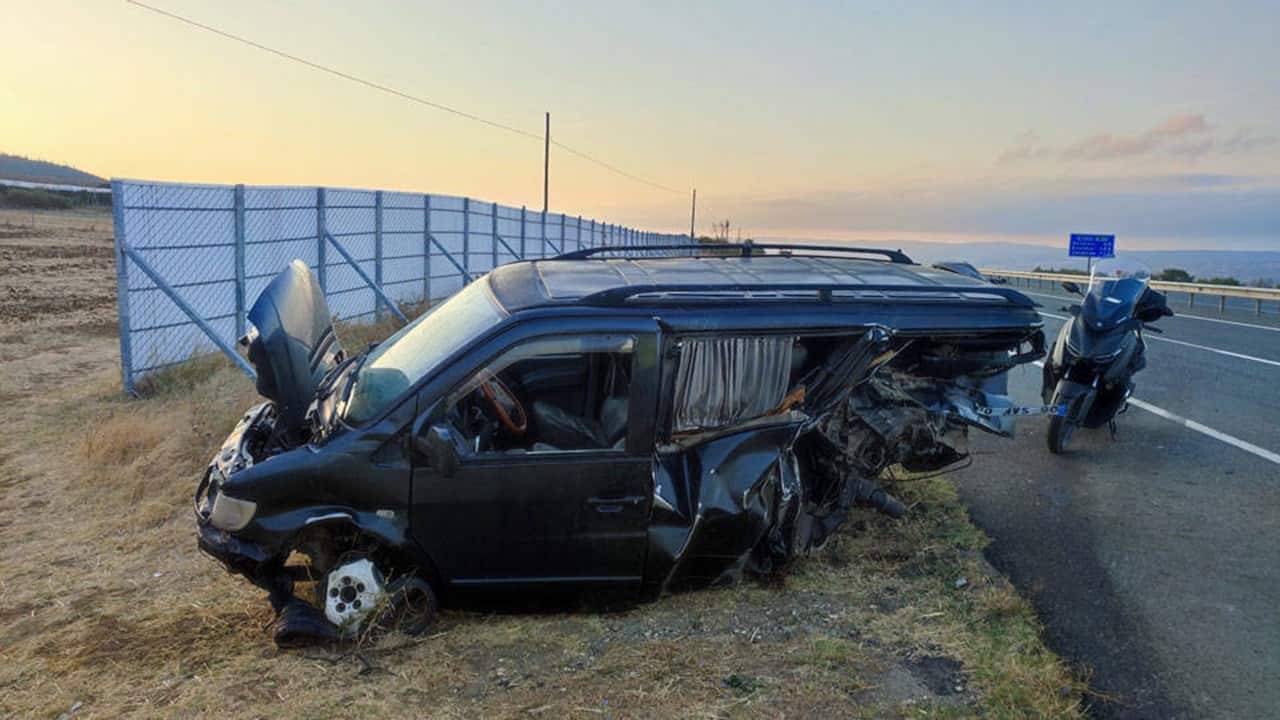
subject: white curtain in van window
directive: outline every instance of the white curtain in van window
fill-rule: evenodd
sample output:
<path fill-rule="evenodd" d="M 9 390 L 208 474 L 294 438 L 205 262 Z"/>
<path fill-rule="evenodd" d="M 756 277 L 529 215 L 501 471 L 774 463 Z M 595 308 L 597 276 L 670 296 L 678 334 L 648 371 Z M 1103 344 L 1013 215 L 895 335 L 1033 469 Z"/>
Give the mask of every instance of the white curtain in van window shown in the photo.
<path fill-rule="evenodd" d="M 673 416 L 673 433 L 722 427 L 763 416 L 781 404 L 788 390 L 793 337 L 732 337 L 728 338 L 687 338 L 683 340 L 675 384 Z"/>

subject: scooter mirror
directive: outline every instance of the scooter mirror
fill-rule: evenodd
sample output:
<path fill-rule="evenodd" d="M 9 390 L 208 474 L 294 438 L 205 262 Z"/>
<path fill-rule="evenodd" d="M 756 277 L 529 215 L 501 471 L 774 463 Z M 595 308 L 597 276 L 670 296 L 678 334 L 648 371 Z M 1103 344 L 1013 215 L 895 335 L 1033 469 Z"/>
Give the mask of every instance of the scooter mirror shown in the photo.
<path fill-rule="evenodd" d="M 1069 292 L 1080 295 L 1084 293 L 1078 284 L 1072 281 L 1062 281 L 1062 287 Z"/>

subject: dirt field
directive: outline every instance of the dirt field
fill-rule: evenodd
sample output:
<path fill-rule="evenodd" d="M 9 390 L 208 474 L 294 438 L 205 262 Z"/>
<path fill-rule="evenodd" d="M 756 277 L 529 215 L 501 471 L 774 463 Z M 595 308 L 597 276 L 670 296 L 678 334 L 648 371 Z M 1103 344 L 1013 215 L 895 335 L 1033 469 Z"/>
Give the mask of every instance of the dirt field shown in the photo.
<path fill-rule="evenodd" d="M 118 350 L 112 220 L 109 211 L 59 212 L 0 210 L 0 344 L 3 348 L 5 372 L 0 375 L 0 401 L 26 396 L 33 388 L 48 382 L 62 382 L 117 362 Z"/>
<path fill-rule="evenodd" d="M 278 652 L 262 629 L 272 618 L 263 594 L 196 553 L 189 498 L 199 471 L 253 394 L 249 381 L 220 359 L 199 361 L 163 376 L 144 401 L 120 397 L 110 215 L 2 212 L 0 221 L 0 326 L 5 366 L 0 395 L 9 408 L 0 453 L 0 717 L 232 716 L 236 717 L 353 715 L 370 712 L 398 717 L 1077 717 L 1083 687 L 1039 641 L 1038 627 L 1026 606 L 980 558 L 986 540 L 970 523 L 945 477 L 902 483 L 898 492 L 914 505 L 903 523 L 861 512 L 819 556 L 801 562 L 786 579 L 675 596 L 621 611 L 546 612 L 446 610 L 429 638 L 393 636 L 374 644 Z M 387 328 L 347 329 L 348 345 Z"/>

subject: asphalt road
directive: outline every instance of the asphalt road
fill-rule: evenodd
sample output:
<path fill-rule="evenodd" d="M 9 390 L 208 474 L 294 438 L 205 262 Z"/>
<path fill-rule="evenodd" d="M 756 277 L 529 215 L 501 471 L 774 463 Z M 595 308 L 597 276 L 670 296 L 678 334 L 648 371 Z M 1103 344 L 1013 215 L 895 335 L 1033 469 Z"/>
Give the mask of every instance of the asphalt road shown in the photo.
<path fill-rule="evenodd" d="M 1215 307 L 1190 310 L 1202 318 L 1174 317 L 1159 322 L 1166 334 L 1148 336 L 1148 368 L 1138 375 L 1136 396 L 1150 408 L 1133 407 L 1119 419 L 1119 436 L 1113 441 L 1106 430 L 1077 431 L 1067 456 L 1049 455 L 1045 442 L 1047 418 L 1021 418 L 1015 440 L 974 434 L 975 464 L 955 476 L 975 521 L 994 539 L 988 557 L 1035 603 L 1045 623 L 1051 645 L 1071 661 L 1091 670 L 1097 716 L 1130 718 L 1275 717 L 1280 709 L 1280 414 L 1280 322 L 1244 311 L 1218 316 Z M 1028 365 L 1014 372 L 1010 384 L 1016 402 L 1039 405 L 1040 368 Z M 1056 334 L 1068 295 L 1030 295 L 1045 306 L 1046 335 Z M 1200 424 L 1198 429 L 1169 418 L 1170 413 Z"/>

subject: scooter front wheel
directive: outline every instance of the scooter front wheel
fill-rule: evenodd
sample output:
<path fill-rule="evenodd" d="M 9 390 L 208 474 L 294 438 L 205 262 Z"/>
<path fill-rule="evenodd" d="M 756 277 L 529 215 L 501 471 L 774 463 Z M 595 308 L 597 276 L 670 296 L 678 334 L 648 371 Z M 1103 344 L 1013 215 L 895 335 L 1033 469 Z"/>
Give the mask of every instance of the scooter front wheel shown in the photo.
<path fill-rule="evenodd" d="M 1060 454 L 1065 451 L 1075 428 L 1075 423 L 1060 415 L 1053 415 L 1050 420 L 1047 437 L 1048 450 L 1053 454 Z"/>

